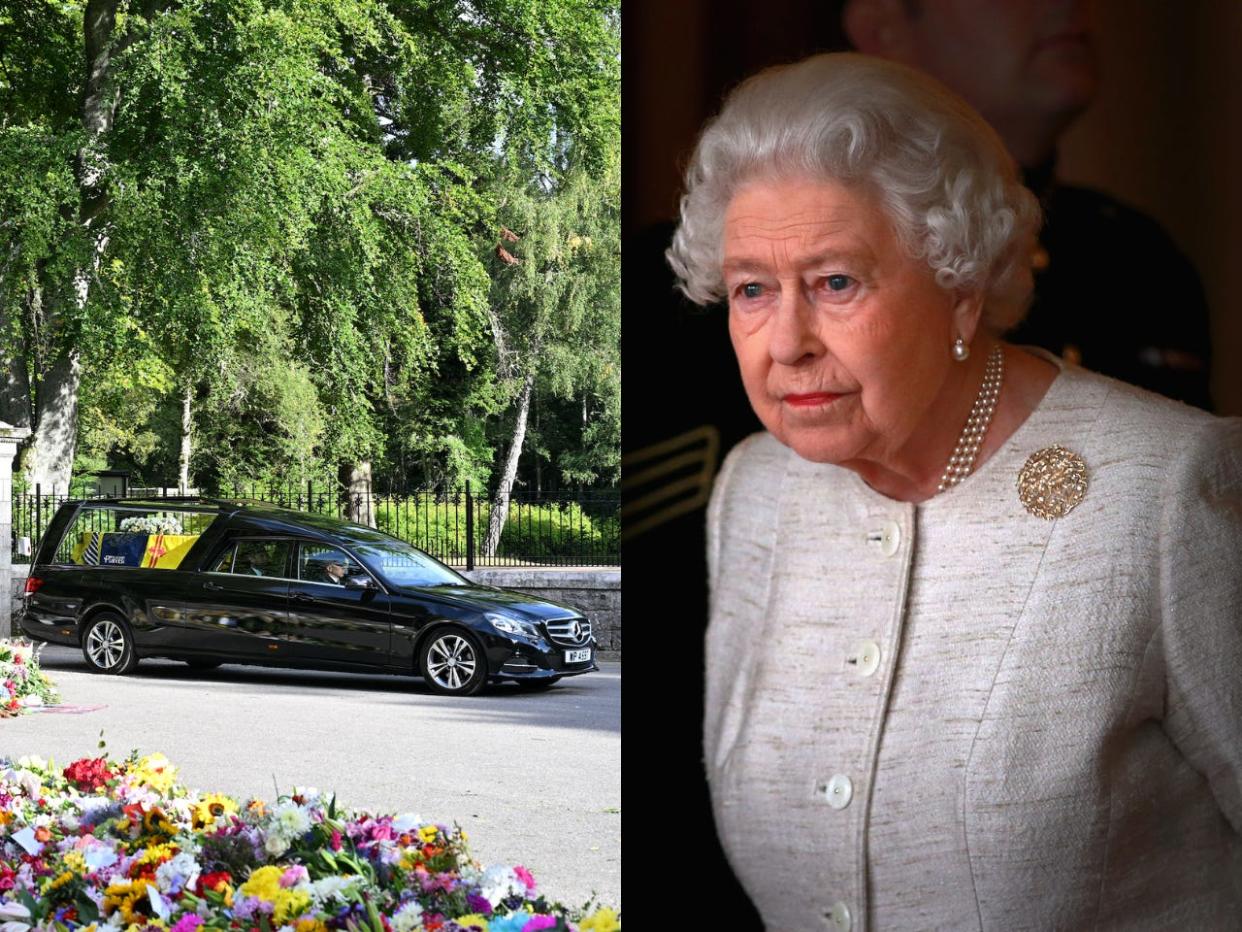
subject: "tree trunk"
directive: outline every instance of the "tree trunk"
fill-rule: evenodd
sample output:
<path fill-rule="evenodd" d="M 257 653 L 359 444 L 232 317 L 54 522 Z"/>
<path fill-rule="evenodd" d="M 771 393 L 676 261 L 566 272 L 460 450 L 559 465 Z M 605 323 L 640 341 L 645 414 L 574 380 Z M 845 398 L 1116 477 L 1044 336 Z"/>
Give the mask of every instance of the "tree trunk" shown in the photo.
<path fill-rule="evenodd" d="M 73 297 L 80 321 L 109 238 L 101 218 L 107 206 L 105 138 L 112 126 L 116 100 L 109 101 L 110 50 L 120 0 L 88 0 L 82 21 L 86 69 L 82 113 L 85 141 L 77 153 L 77 179 L 80 202 L 78 221 L 93 239 L 93 262 L 78 268 L 72 278 Z M 56 334 L 61 348 L 45 372 L 41 363 L 37 366 L 32 435 L 23 466 L 31 484 L 39 484 L 51 491 L 68 493 L 77 441 L 78 392 L 81 378 L 80 353 L 73 334 L 59 334 L 62 294 L 52 294 L 50 312 L 42 323 L 49 334 Z"/>
<path fill-rule="evenodd" d="M 345 502 L 345 516 L 347 520 L 372 527 L 376 526 L 371 494 L 372 474 L 370 461 L 359 461 L 355 463 L 341 463 L 339 470 L 339 479 L 344 488 Z"/>
<path fill-rule="evenodd" d="M 535 461 L 535 490 L 537 498 L 542 492 L 542 457 L 537 455 Z M 538 401 L 536 396 L 532 395 L 532 399 L 531 404 L 533 411 L 535 421 L 536 433 L 539 434 L 540 422 Z"/>
<path fill-rule="evenodd" d="M 535 373 L 526 374 L 518 401 L 518 411 L 514 430 L 501 478 L 492 501 L 487 534 L 484 544 L 484 556 L 495 557 L 506 520 L 511 491 L 516 478 L 517 468 L 525 437 Z"/>
<path fill-rule="evenodd" d="M 192 426 L 192 412 L 191 407 L 194 391 L 193 382 L 188 382 L 184 389 L 182 401 L 181 442 L 180 448 L 178 489 L 181 495 L 188 495 L 189 485 L 189 472 L 192 444 L 191 432 Z"/>
<path fill-rule="evenodd" d="M 76 348 L 69 348 L 58 357 L 36 386 L 36 422 L 25 457 L 25 471 L 31 488 L 40 483 L 43 489 L 54 494 L 68 494 L 76 446 L 78 393 L 81 376 L 80 357 Z"/>

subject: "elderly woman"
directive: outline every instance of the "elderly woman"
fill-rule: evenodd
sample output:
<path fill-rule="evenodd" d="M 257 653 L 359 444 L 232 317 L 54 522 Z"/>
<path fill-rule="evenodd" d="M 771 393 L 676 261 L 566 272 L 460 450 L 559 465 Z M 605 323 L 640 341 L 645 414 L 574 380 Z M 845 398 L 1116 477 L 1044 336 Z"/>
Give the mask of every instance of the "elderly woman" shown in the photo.
<path fill-rule="evenodd" d="M 737 88 L 697 145 L 670 260 L 688 296 L 701 303 L 727 298 L 730 332 L 748 397 L 767 430 L 737 446 L 720 472 L 709 511 L 710 612 L 704 756 L 719 834 L 737 875 L 772 930 L 897 929 L 1242 928 L 1242 422 L 1215 418 L 999 339 L 1020 317 L 1029 296 L 1031 245 L 1039 211 L 994 132 L 962 102 L 928 78 L 891 62 L 830 54 L 765 72 Z"/>

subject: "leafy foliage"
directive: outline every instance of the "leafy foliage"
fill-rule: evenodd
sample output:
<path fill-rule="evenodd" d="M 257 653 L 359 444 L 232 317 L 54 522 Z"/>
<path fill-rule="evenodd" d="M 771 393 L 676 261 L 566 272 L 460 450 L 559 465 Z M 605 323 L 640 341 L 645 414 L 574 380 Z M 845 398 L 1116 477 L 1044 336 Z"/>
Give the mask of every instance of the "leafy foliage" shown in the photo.
<path fill-rule="evenodd" d="M 362 460 L 409 483 L 489 481 L 505 439 L 512 389 L 507 360 L 498 356 L 494 320 L 544 346 L 537 393 L 547 399 L 536 467 L 557 481 L 615 482 L 619 444 L 619 292 L 618 263 L 619 19 L 615 1 L 570 0 L 94 0 L 116 14 L 104 96 L 113 119 L 106 132 L 88 138 L 81 111 L 85 3 L 75 0 L 5 1 L 0 11 L 0 344 L 25 369 L 34 398 L 41 369 L 68 345 L 81 352 L 78 469 L 103 463 L 132 469 L 149 483 L 171 484 L 182 442 L 181 405 L 190 397 L 193 485 L 299 478 Z M 501 225 L 524 231 L 527 261 L 515 277 L 492 256 Z M 55 327 L 40 330 L 30 307 L 39 302 L 61 308 Z M 82 146 L 100 197 L 83 204 Z M 89 299 L 79 309 L 70 300 L 82 269 L 89 270 Z"/>

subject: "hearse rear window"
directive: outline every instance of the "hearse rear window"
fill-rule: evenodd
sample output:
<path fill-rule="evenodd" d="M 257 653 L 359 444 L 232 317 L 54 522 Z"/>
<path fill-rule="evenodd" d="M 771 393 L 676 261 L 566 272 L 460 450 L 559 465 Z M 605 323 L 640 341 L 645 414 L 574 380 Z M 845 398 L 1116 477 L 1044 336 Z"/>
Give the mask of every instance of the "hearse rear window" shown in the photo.
<path fill-rule="evenodd" d="M 176 569 L 202 534 L 217 517 L 214 513 L 149 509 L 137 507 L 82 507 L 57 548 L 53 563 L 64 565 L 118 566 L 164 569 Z"/>

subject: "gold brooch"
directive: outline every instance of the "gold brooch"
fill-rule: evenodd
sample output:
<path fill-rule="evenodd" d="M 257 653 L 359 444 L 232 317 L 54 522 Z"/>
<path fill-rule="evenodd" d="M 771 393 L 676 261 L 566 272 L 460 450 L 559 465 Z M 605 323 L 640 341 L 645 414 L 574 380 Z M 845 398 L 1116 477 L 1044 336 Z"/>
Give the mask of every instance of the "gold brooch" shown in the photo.
<path fill-rule="evenodd" d="M 1088 484 L 1086 467 L 1082 457 L 1058 444 L 1035 452 L 1029 457 L 1018 476 L 1018 493 L 1024 506 L 1032 515 L 1049 520 L 1062 517 L 1075 508 L 1084 498 Z"/>

